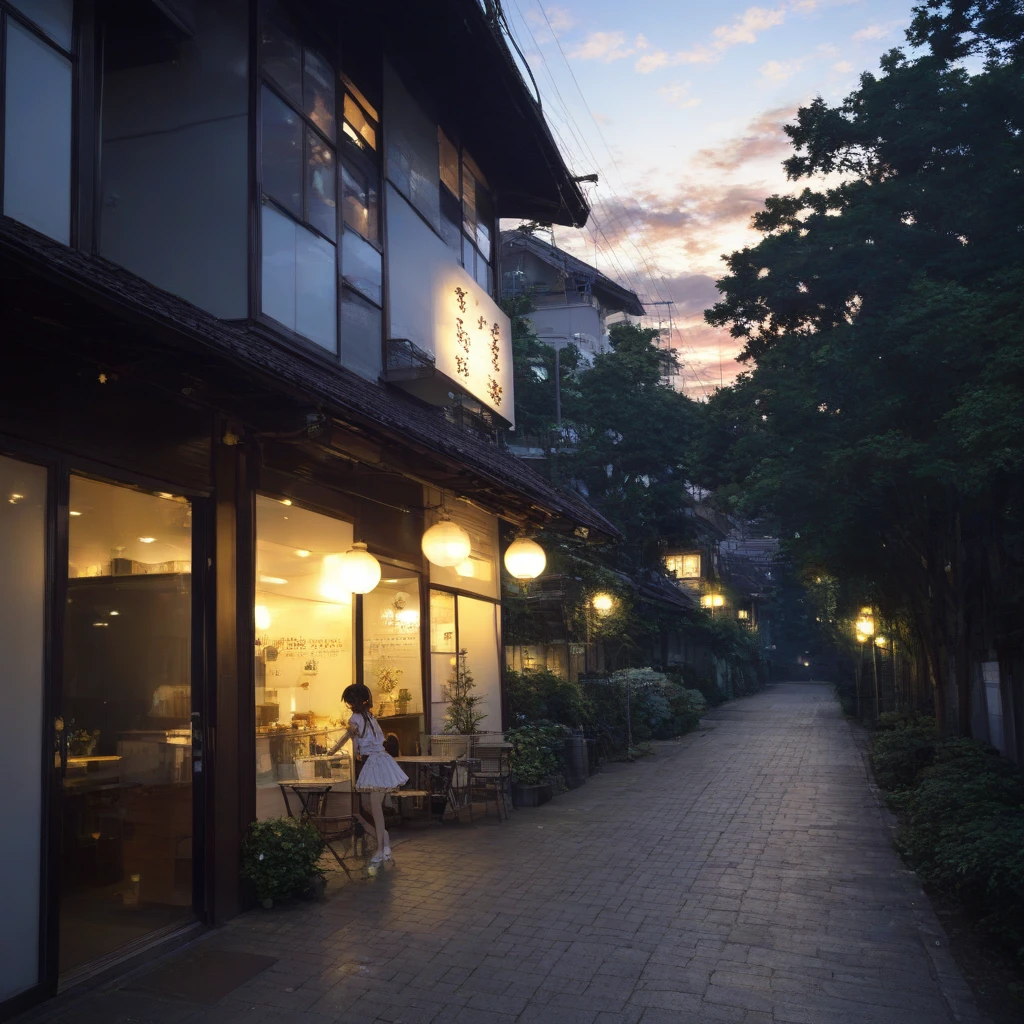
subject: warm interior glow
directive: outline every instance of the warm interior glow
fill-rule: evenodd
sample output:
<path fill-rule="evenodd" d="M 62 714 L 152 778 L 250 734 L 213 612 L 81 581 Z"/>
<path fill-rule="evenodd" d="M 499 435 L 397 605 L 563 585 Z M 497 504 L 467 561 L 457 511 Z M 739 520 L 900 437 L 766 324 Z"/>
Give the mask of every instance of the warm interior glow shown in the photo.
<path fill-rule="evenodd" d="M 260 630 L 268 630 L 271 625 L 271 616 L 269 610 L 266 605 L 256 605 L 254 611 L 254 619 L 256 628 Z"/>
<path fill-rule="evenodd" d="M 701 599 L 702 608 L 715 608 L 722 607 L 725 603 L 723 594 L 706 594 Z"/>
<path fill-rule="evenodd" d="M 745 609 L 740 609 L 737 613 L 737 617 L 741 620 L 749 620 L 749 611 Z"/>

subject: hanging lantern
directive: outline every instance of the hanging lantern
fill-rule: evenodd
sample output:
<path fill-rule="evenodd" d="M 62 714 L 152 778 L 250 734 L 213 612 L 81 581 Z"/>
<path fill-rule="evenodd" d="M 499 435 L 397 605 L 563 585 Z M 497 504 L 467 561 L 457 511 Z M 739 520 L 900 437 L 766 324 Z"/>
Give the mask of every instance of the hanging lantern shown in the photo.
<path fill-rule="evenodd" d="M 422 551 L 431 563 L 440 567 L 453 567 L 467 560 L 471 551 L 471 541 L 468 532 L 449 518 L 446 512 L 442 511 L 441 520 L 424 532 L 421 542 Z"/>
<path fill-rule="evenodd" d="M 614 606 L 614 601 L 613 596 L 605 592 L 602 592 L 594 595 L 591 602 L 594 609 L 599 615 L 608 615 L 612 610 Z"/>
<path fill-rule="evenodd" d="M 519 537 L 510 544 L 504 555 L 504 564 L 509 573 L 515 578 L 523 581 L 535 579 L 542 573 L 546 565 L 546 556 L 542 547 L 534 541 L 524 537 Z"/>
<path fill-rule="evenodd" d="M 352 594 L 366 594 L 375 589 L 381 578 L 381 568 L 377 559 L 368 552 L 366 543 L 356 542 L 349 551 L 342 555 L 328 555 L 324 556 L 320 590 L 321 595 L 333 601 L 347 602 Z"/>

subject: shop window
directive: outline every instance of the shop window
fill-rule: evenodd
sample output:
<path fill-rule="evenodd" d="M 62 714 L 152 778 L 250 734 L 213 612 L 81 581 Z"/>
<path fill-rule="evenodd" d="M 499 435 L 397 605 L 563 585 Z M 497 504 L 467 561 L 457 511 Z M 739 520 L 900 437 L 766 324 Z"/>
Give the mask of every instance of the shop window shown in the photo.
<path fill-rule="evenodd" d="M 431 720 L 433 733 L 442 732 L 446 713 L 445 689 L 456 673 L 460 655 L 464 653 L 464 663 L 475 684 L 474 694 L 482 698 L 476 712 L 484 716 L 477 727 L 480 732 L 500 732 L 502 728 L 500 690 L 500 643 L 498 627 L 501 606 L 494 602 L 432 589 L 430 594 Z"/>
<path fill-rule="evenodd" d="M 0 723 L 0 771 L 8 783 L 0 792 L 0 818 L 4 823 L 3 870 L 0 874 L 0 950 L 0 1002 L 34 986 L 39 979 L 40 864 L 42 860 L 42 783 L 39 767 L 43 753 L 45 614 L 45 555 L 47 474 L 44 469 L 0 456 L 0 562 L 4 567 L 4 584 L 0 596 L 0 613 L 4 627 L 4 713 Z"/>
<path fill-rule="evenodd" d="M 384 577 L 376 589 L 363 597 L 363 679 L 373 695 L 375 713 L 384 732 L 395 735 L 402 753 L 417 753 L 420 735 L 424 732 L 419 577 Z"/>
<path fill-rule="evenodd" d="M 326 755 L 348 715 L 340 699 L 344 688 L 354 681 L 353 599 L 334 585 L 332 574 L 337 558 L 351 547 L 354 529 L 348 523 L 261 495 L 256 499 L 257 545 L 256 588 L 254 601 L 257 813 L 260 819 L 284 814 L 278 782 L 334 775 L 343 783 L 348 777 L 345 758 L 327 759 Z"/>
<path fill-rule="evenodd" d="M 190 919 L 192 911 L 192 641 L 192 508 L 189 500 L 166 493 L 153 494 L 75 476 L 71 480 L 63 674 L 64 768 L 61 795 L 62 865 L 60 969 L 62 973 L 153 930 Z"/>
<path fill-rule="evenodd" d="M 13 5 L 31 24 L 0 8 L 0 39 L 6 40 L 2 57 L 5 97 L 3 125 L 3 213 L 65 244 L 70 244 L 71 228 L 72 115 L 71 0 L 50 0 L 46 2 L 22 1 Z"/>

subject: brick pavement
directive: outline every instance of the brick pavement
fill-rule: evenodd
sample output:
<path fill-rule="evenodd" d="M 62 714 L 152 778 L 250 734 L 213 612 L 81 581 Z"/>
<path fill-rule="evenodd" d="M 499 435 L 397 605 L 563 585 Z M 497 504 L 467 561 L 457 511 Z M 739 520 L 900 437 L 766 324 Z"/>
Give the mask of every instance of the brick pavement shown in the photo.
<path fill-rule="evenodd" d="M 414 832 L 395 848 L 397 867 L 379 878 L 346 884 L 329 901 L 247 914 L 201 940 L 202 947 L 275 955 L 277 963 L 212 1007 L 161 999 L 116 985 L 33 1012 L 31 1019 L 66 1024 L 370 1024 L 684 1024 L 722 1021 L 755 1024 L 928 1024 L 980 1020 L 927 900 L 892 850 L 889 825 L 868 777 L 862 753 L 825 685 L 787 683 L 711 712 L 703 729 L 632 765 L 613 765 L 582 788 L 538 809 L 516 811 L 510 823 L 480 822 Z"/>

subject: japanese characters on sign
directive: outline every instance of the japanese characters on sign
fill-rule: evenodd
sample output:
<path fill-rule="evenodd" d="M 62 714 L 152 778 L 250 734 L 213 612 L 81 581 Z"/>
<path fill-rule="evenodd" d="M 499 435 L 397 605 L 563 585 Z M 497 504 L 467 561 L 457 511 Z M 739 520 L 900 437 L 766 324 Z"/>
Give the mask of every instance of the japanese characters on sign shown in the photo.
<path fill-rule="evenodd" d="M 504 416 L 505 389 L 501 381 L 503 369 L 502 327 L 499 322 L 484 315 L 471 316 L 467 301 L 470 297 L 469 291 L 456 284 L 451 293 L 455 311 L 453 337 L 455 352 L 454 357 L 456 376 L 472 392 L 474 383 L 485 381 L 484 385 L 485 395 L 476 394 Z"/>

